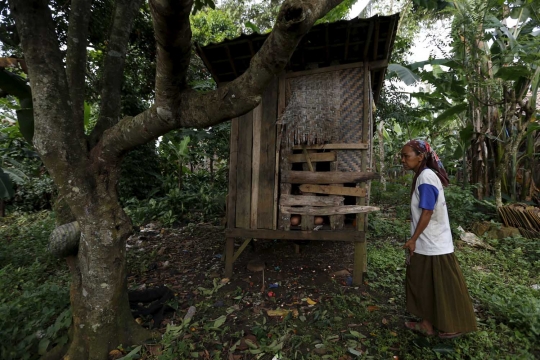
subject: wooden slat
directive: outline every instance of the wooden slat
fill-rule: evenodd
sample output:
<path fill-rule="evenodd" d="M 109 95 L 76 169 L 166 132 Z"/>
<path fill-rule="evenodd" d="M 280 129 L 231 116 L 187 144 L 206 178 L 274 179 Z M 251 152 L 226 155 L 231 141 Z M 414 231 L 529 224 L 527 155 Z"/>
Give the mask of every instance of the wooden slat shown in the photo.
<path fill-rule="evenodd" d="M 260 104 L 253 111 L 252 140 L 252 162 L 251 169 L 252 173 L 251 180 L 251 196 L 250 219 L 250 227 L 253 229 L 257 229 L 259 190 L 260 159 L 261 155 L 261 132 L 262 110 L 262 104 Z"/>
<path fill-rule="evenodd" d="M 313 230 L 315 227 L 315 220 L 314 216 L 304 215 L 301 220 L 300 226 L 302 230 Z M 307 150 L 305 146 L 303 146 L 303 153 L 306 158 L 307 162 L 302 164 L 303 171 L 307 171 L 314 172 L 316 169 L 309 159 L 310 154 L 315 152 L 317 150 Z M 310 193 L 304 193 L 305 196 L 313 195 Z"/>
<path fill-rule="evenodd" d="M 307 165 L 308 170 L 312 172 L 315 171 L 312 163 L 310 157 L 310 155 L 305 147 L 303 149 L 303 154 L 305 158 L 305 164 L 302 165 L 305 166 Z"/>
<path fill-rule="evenodd" d="M 335 196 L 320 196 L 300 195 L 296 195 L 282 194 L 280 197 L 280 205 L 289 206 L 295 206 L 293 205 L 302 206 L 339 206 L 341 201 L 345 200 L 343 197 Z"/>
<path fill-rule="evenodd" d="M 326 194 L 331 195 L 353 196 L 358 197 L 362 197 L 366 196 L 366 189 L 354 187 L 331 186 L 323 185 L 308 184 L 304 184 L 299 187 L 300 191 L 308 193 Z"/>
<path fill-rule="evenodd" d="M 284 129 L 284 125 L 276 125 L 276 130 L 277 136 L 275 148 L 275 163 L 274 186 L 273 227 L 274 230 L 278 228 L 278 224 L 281 224 L 281 220 L 279 219 L 278 195 L 280 192 L 279 176 L 281 167 L 281 143 Z M 277 118 L 279 119 L 283 113 L 286 105 L 285 90 L 286 81 L 284 72 L 282 72 L 278 79 L 278 89 L 277 112 Z"/>
<path fill-rule="evenodd" d="M 332 66 L 321 68 L 307 70 L 303 71 L 293 72 L 287 73 L 286 76 L 288 79 L 291 78 L 309 75 L 322 73 L 327 72 L 331 72 L 335 71 L 348 69 L 361 67 L 363 66 L 363 62 L 356 62 L 358 63 L 345 64 Z"/>
<path fill-rule="evenodd" d="M 326 215 L 347 214 L 355 214 L 371 212 L 380 210 L 380 208 L 371 206 L 347 205 L 331 207 L 303 207 L 281 206 L 280 207 L 282 213 L 289 214 L 309 215 L 318 216 Z"/>
<path fill-rule="evenodd" d="M 257 217 L 257 228 L 266 229 L 274 229 L 274 209 L 277 208 L 277 202 L 274 204 L 274 191 L 278 192 L 275 186 L 276 168 L 275 169 L 276 156 L 276 139 L 276 125 L 275 125 L 277 113 L 277 97 L 278 83 L 276 78 L 267 88 L 263 95 L 262 104 L 262 112 L 260 136 L 260 159 L 259 182 Z"/>
<path fill-rule="evenodd" d="M 253 122 L 253 112 L 249 112 L 239 118 L 238 162 L 237 169 L 237 190 L 236 213 L 236 227 L 243 228 L 250 228 L 251 188 L 251 178 L 252 174 L 251 170 L 252 162 L 252 140 L 253 132 L 252 128 Z"/>
<path fill-rule="evenodd" d="M 233 229 L 226 229 L 225 233 L 228 238 L 247 238 L 268 239 L 291 240 L 337 241 L 365 241 L 365 235 L 356 231 L 329 231 L 325 230 L 313 231 L 290 231 L 278 230 L 256 229 L 242 229 L 237 228 Z"/>
<path fill-rule="evenodd" d="M 281 178 L 282 183 L 305 184 L 325 184 L 348 183 L 356 183 L 378 178 L 379 176 L 377 173 L 367 172 L 317 172 L 291 171 L 282 171 Z"/>
<path fill-rule="evenodd" d="M 335 143 L 331 144 L 309 145 L 296 145 L 292 148 L 295 150 L 302 150 L 305 146 L 305 149 L 312 150 L 322 150 L 326 149 L 331 150 L 335 149 L 340 150 L 358 150 L 367 149 L 369 145 L 366 143 Z"/>
<path fill-rule="evenodd" d="M 238 149 L 238 118 L 231 119 L 230 151 L 229 170 L 229 191 L 227 197 L 227 227 L 234 228 L 236 223 L 236 211 L 237 189 L 237 171 Z"/>
<path fill-rule="evenodd" d="M 336 153 L 334 152 L 327 152 L 323 153 L 310 153 L 309 155 L 311 163 L 316 162 L 328 162 L 335 161 L 336 159 Z M 288 156 L 288 158 L 290 163 L 302 163 L 306 162 L 306 159 L 304 154 L 292 154 Z"/>

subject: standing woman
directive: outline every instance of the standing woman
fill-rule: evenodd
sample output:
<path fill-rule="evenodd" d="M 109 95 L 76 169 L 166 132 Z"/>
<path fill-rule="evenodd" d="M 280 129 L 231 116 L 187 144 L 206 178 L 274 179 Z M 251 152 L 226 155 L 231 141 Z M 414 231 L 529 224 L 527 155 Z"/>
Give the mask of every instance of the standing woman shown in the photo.
<path fill-rule="evenodd" d="M 440 338 L 454 338 L 464 333 L 477 330 L 476 319 L 465 281 L 454 253 L 454 249 L 443 187 L 449 184 L 448 176 L 440 160 L 428 143 L 422 140 L 411 140 L 401 149 L 401 160 L 405 170 L 413 170 L 414 174 L 411 191 L 411 237 L 403 247 L 410 251 L 410 260 L 406 274 L 406 304 L 408 312 L 422 319 L 420 322 L 406 322 L 405 327 L 428 336 L 436 335 L 434 328 L 438 329 Z"/>

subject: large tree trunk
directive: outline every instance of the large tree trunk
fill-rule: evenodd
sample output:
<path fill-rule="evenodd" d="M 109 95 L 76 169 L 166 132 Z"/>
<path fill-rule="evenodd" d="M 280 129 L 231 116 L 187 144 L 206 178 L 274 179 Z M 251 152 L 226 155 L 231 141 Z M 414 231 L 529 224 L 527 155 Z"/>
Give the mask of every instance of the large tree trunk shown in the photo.
<path fill-rule="evenodd" d="M 78 256 L 68 261 L 72 275 L 72 281 L 70 294 L 73 316 L 74 339 L 67 354 L 70 359 L 94 359 L 99 360 L 106 359 L 108 352 L 121 344 L 138 344 L 150 337 L 150 332 L 137 325 L 130 311 L 127 293 L 126 261 L 125 256 L 127 239 L 131 232 L 131 222 L 122 209 L 117 198 L 115 184 L 118 178 L 117 170 L 111 169 L 111 174 L 105 178 L 99 179 L 93 195 L 94 201 L 90 207 L 83 205 L 86 209 L 91 209 L 85 217 L 77 219 L 81 225 L 81 239 Z"/>

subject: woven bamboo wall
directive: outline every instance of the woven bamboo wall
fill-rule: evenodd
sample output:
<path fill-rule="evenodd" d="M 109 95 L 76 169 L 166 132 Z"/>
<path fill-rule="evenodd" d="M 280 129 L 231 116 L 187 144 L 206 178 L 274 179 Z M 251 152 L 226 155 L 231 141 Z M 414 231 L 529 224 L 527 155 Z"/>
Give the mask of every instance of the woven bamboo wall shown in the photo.
<path fill-rule="evenodd" d="M 286 109 L 280 121 L 285 127 L 282 143 L 282 151 L 287 153 L 293 145 L 303 144 L 308 145 L 330 143 L 345 143 L 352 144 L 361 142 L 362 137 L 364 90 L 364 71 L 362 67 L 353 68 L 296 77 L 287 80 L 286 93 Z M 361 171 L 361 150 L 347 150 L 345 151 L 337 151 L 337 171 Z M 369 163 L 371 160 L 371 151 L 369 151 Z"/>

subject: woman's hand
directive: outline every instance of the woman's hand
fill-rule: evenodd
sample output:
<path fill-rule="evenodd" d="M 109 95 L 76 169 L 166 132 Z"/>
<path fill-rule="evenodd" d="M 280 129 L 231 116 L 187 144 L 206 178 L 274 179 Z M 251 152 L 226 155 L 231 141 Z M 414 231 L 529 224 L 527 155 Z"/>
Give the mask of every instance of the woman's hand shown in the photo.
<path fill-rule="evenodd" d="M 402 247 L 405 249 L 409 249 L 410 255 L 412 257 L 416 247 L 416 240 L 410 239 L 405 243 L 406 244 Z"/>

